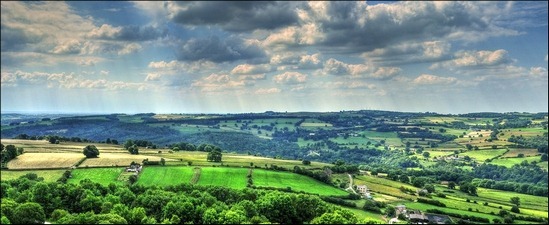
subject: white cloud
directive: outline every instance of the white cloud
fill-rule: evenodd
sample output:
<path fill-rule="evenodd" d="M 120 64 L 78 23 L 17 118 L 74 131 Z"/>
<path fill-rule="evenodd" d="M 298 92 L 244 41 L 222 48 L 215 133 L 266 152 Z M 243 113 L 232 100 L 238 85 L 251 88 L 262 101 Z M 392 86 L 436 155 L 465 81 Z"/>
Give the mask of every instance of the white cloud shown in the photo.
<path fill-rule="evenodd" d="M 247 75 L 260 74 L 272 71 L 272 67 L 270 65 L 266 64 L 256 65 L 245 64 L 241 64 L 239 65 L 238 65 L 232 69 L 231 74 L 238 75 Z"/>
<path fill-rule="evenodd" d="M 258 89 L 253 93 L 262 95 L 269 94 L 276 94 L 281 92 L 281 90 L 277 88 L 260 88 Z"/>
<path fill-rule="evenodd" d="M 548 72 L 547 68 L 541 67 L 531 67 L 530 70 L 530 75 L 534 76 L 535 77 L 546 77 L 548 76 Z"/>
<path fill-rule="evenodd" d="M 73 73 L 57 73 L 35 72 L 26 72 L 18 70 L 15 72 L 1 72 L 2 86 L 13 86 L 28 85 L 45 86 L 51 88 L 62 88 L 73 89 L 77 88 L 86 89 L 99 89 L 116 90 L 125 89 L 144 90 L 148 88 L 147 84 L 117 81 L 110 81 L 103 79 L 83 79 L 82 76 L 78 76 Z"/>
<path fill-rule="evenodd" d="M 203 92 L 221 92 L 227 90 L 232 90 L 241 88 L 247 86 L 253 86 L 255 82 L 247 80 L 232 80 L 228 74 L 215 74 L 215 73 L 196 81 L 192 83 L 191 87 L 200 87 Z"/>
<path fill-rule="evenodd" d="M 295 84 L 302 83 L 306 82 L 307 78 L 307 76 L 308 75 L 297 72 L 284 72 L 286 73 L 279 74 L 273 77 L 273 81 L 274 81 L 279 84 Z"/>
<path fill-rule="evenodd" d="M 443 77 L 432 75 L 426 74 L 422 74 L 413 80 L 412 83 L 419 85 L 445 85 L 452 84 L 456 83 L 457 79 L 453 77 Z"/>
<path fill-rule="evenodd" d="M 129 43 L 124 46 L 124 48 L 118 51 L 118 55 L 125 55 L 133 53 L 141 50 L 142 48 L 143 47 L 139 44 L 135 43 Z"/>
<path fill-rule="evenodd" d="M 443 68 L 447 68 L 452 69 L 456 67 L 461 67 L 478 68 L 498 66 L 503 65 L 507 65 L 513 62 L 513 60 L 509 58 L 507 50 L 502 49 L 497 50 L 493 51 L 484 50 L 480 51 L 459 51 L 455 53 L 453 59 L 443 62 L 433 64 L 430 68 L 432 69 Z"/>

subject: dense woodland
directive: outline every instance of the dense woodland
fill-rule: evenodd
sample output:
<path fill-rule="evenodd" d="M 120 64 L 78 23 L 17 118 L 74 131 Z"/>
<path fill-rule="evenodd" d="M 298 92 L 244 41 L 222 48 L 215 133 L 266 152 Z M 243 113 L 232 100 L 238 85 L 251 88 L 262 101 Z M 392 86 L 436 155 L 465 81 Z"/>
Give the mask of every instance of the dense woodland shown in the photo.
<path fill-rule="evenodd" d="M 180 224 L 184 223 L 201 224 L 213 224 L 272 223 L 295 224 L 309 223 L 316 224 L 342 224 L 373 223 L 367 220 L 360 220 L 350 211 L 328 204 L 316 195 L 287 193 L 283 192 L 250 189 L 236 190 L 229 188 L 211 186 L 207 187 L 184 184 L 162 188 L 155 186 L 146 187 L 139 185 L 126 186 L 113 184 L 105 186 L 84 179 L 80 184 L 66 184 L 62 182 L 45 183 L 33 173 L 17 179 L 1 183 L 2 200 L 1 204 L 2 224 L 40 223 L 51 217 L 51 222 L 62 224 L 153 224 L 157 223 L 168 224 Z"/>

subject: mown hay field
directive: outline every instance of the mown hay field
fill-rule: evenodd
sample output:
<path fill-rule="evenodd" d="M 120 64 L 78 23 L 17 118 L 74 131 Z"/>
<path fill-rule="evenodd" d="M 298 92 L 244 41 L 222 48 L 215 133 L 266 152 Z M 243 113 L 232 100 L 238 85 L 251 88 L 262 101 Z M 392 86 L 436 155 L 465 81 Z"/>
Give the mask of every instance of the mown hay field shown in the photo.
<path fill-rule="evenodd" d="M 147 155 L 134 155 L 127 153 L 100 153 L 98 158 L 89 158 L 84 161 L 79 167 L 93 167 L 116 166 L 129 166 L 133 162 L 141 163 L 145 159 L 149 159 L 149 161 L 160 161 L 162 157 Z M 170 159 L 164 159 L 167 161 L 174 161 L 176 160 Z"/>
<path fill-rule="evenodd" d="M 43 169 L 52 168 L 50 169 L 59 168 L 68 168 L 74 165 L 85 157 L 83 154 L 73 153 L 25 153 L 8 162 L 7 167 L 10 169 Z"/>

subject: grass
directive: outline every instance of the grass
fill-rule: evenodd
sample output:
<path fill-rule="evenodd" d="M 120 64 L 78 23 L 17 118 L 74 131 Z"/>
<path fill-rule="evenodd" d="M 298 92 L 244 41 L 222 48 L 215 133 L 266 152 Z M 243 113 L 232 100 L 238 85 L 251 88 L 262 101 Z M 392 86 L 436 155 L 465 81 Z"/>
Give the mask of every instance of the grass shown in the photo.
<path fill-rule="evenodd" d="M 5 180 L 11 180 L 16 179 L 26 174 L 30 173 L 34 173 L 38 175 L 38 177 L 43 177 L 45 182 L 54 182 L 58 180 L 63 174 L 65 170 L 32 170 L 16 171 L 4 170 L 0 170 L 0 180 L 4 181 Z"/>
<path fill-rule="evenodd" d="M 365 219 L 370 221 L 374 221 L 381 224 L 384 224 L 388 221 L 383 220 L 383 219 L 382 215 L 367 211 L 361 209 L 346 207 L 340 206 L 336 206 L 338 207 L 349 210 L 357 216 L 357 218 L 361 219 Z"/>
<path fill-rule="evenodd" d="M 353 185 L 366 185 L 370 191 L 385 195 L 396 197 L 400 199 L 407 199 L 411 200 L 417 198 L 414 196 L 403 192 L 399 189 L 401 185 L 402 186 L 414 190 L 418 188 L 402 183 L 381 178 L 374 177 L 370 176 L 358 176 L 352 180 L 354 180 Z M 378 200 L 376 199 L 377 195 L 374 195 L 374 199 Z"/>
<path fill-rule="evenodd" d="M 10 169 L 37 169 L 52 168 L 50 169 L 59 168 L 68 168 L 72 166 L 78 162 L 85 157 L 83 154 L 69 153 L 25 153 L 8 162 L 7 167 Z"/>
<path fill-rule="evenodd" d="M 289 187 L 295 191 L 303 191 L 309 193 L 323 195 L 345 196 L 349 194 L 342 190 L 328 185 L 309 177 L 302 175 L 293 173 L 285 172 L 279 172 L 267 170 L 259 169 L 254 169 L 252 177 L 253 177 L 254 186 L 267 187 L 285 188 Z"/>
<path fill-rule="evenodd" d="M 124 182 L 117 179 L 123 171 L 123 168 L 91 168 L 89 169 L 80 169 L 72 170 L 72 177 L 68 179 L 67 183 L 73 183 L 78 184 L 82 180 L 86 179 L 90 179 L 91 181 L 99 183 L 106 186 L 112 183 L 122 183 Z"/>
<path fill-rule="evenodd" d="M 468 151 L 463 153 L 459 153 L 459 157 L 468 156 L 475 159 L 479 162 L 483 162 L 487 159 L 491 159 L 502 155 L 508 150 L 505 149 L 495 149 L 491 150 L 486 150 Z"/>
<path fill-rule="evenodd" d="M 530 156 L 535 156 L 539 154 L 541 154 L 536 150 L 538 149 L 534 149 L 516 148 L 510 148 L 508 152 L 503 155 L 502 158 L 508 158 L 517 157 L 519 153 L 520 154 L 525 154 L 523 155 L 527 157 Z"/>
<path fill-rule="evenodd" d="M 249 168 L 237 168 L 215 167 L 201 167 L 201 173 L 200 177 L 196 185 L 208 185 L 221 186 L 228 187 L 236 189 L 242 189 L 246 187 L 247 182 L 247 178 L 246 176 L 248 172 Z"/>
<path fill-rule="evenodd" d="M 183 183 L 189 183 L 194 175 L 193 167 L 183 167 L 161 166 L 144 166 L 142 171 L 138 179 L 137 183 L 144 185 L 158 185 L 160 186 L 175 185 Z"/>
<path fill-rule="evenodd" d="M 540 156 L 531 156 L 533 157 L 514 158 L 500 158 L 492 160 L 491 164 L 497 165 L 504 166 L 509 168 L 513 166 L 513 165 L 520 164 L 524 161 L 526 160 L 529 163 L 533 161 L 540 161 Z"/>

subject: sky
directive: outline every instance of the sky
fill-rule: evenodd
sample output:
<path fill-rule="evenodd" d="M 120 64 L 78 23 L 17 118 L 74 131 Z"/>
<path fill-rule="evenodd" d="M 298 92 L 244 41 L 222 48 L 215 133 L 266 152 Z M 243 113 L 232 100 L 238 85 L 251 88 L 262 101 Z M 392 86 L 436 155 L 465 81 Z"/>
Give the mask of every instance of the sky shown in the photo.
<path fill-rule="evenodd" d="M 360 1 L 339 2 L 301 1 L 216 2 L 210 1 L 185 2 L 107 1 L 32 2 L 1 1 L 1 112 L 130 113 L 238 113 L 272 111 L 284 112 L 309 111 L 376 110 L 449 113 L 454 114 L 474 112 L 548 112 L 548 1 L 527 2 L 427 1 L 380 2 Z"/>

